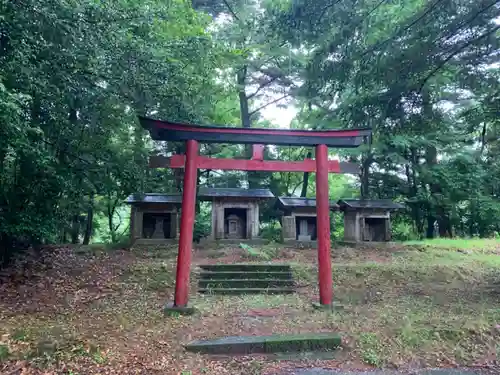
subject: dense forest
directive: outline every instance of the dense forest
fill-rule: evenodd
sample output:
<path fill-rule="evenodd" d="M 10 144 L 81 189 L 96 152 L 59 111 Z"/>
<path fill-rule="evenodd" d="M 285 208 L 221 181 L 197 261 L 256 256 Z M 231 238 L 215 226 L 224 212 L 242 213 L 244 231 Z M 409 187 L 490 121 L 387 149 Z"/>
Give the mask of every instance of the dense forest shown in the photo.
<path fill-rule="evenodd" d="M 432 237 L 436 221 L 441 236 L 493 236 L 500 231 L 500 2 L 489 0 L 131 0 L 104 2 L 89 0 L 1 0 L 0 17 L 0 258 L 5 259 L 14 251 L 32 245 L 63 242 L 88 243 L 97 239 L 118 242 L 127 234 L 124 199 L 133 192 L 178 192 L 183 176 L 170 170 L 148 170 L 148 157 L 153 153 L 182 152 L 183 144 L 154 144 L 138 123 L 137 115 L 202 124 L 222 124 L 249 127 L 277 127 L 262 114 L 266 109 L 280 107 L 298 112 L 290 126 L 303 129 L 373 128 L 373 143 L 357 150 L 331 150 L 331 156 L 361 164 L 360 176 L 330 176 L 332 199 L 351 196 L 387 198 L 406 203 L 407 211 L 397 217 L 394 228 L 396 239 Z M 232 187 L 269 187 L 277 195 L 314 196 L 314 175 L 291 173 L 273 174 L 199 171 L 200 185 Z M 313 156 L 314 149 L 267 147 L 266 159 L 299 160 Z M 202 154 L 223 157 L 246 157 L 250 151 L 246 146 L 202 145 Z M 274 218 L 271 207 L 262 213 L 268 222 Z M 204 215 L 198 215 L 201 227 Z"/>

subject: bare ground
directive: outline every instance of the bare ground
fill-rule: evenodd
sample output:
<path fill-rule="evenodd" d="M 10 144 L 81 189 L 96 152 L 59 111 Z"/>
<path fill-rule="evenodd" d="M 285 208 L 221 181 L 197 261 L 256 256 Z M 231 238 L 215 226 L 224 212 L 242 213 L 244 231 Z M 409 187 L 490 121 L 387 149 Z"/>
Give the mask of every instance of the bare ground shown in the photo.
<path fill-rule="evenodd" d="M 34 256 L 2 272 L 0 290 L 0 373 L 8 374 L 266 374 L 289 368 L 306 367 L 365 369 L 382 366 L 404 369 L 419 367 L 489 366 L 496 364 L 500 318 L 498 262 L 497 248 L 468 251 L 387 245 L 351 248 L 340 247 L 333 250 L 335 300 L 340 308 L 332 312 L 314 311 L 310 304 L 317 299 L 316 251 L 308 249 L 286 249 L 270 246 L 261 249 L 263 256 L 255 257 L 238 248 L 195 250 L 193 261 L 195 274 L 199 264 L 263 261 L 289 263 L 293 265 L 298 286 L 297 294 L 285 296 L 203 296 L 195 294 L 196 281 L 194 276 L 191 303 L 200 310 L 196 316 L 164 317 L 161 310 L 165 302 L 172 300 L 175 268 L 175 249 L 156 249 L 106 252 L 93 249 L 55 248 L 47 250 L 41 258 Z M 232 335 L 314 332 L 339 331 L 343 336 L 343 349 L 326 359 L 284 359 L 260 356 L 208 357 L 185 352 L 182 345 L 192 340 Z"/>

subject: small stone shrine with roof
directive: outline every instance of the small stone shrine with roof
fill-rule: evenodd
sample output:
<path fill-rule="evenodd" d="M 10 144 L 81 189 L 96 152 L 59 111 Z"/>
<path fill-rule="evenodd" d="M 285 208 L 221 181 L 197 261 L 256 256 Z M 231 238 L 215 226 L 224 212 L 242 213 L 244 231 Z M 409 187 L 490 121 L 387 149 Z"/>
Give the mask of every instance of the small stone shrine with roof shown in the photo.
<path fill-rule="evenodd" d="M 317 224 L 316 219 L 317 215 L 316 210 L 316 199 L 312 198 L 296 197 L 280 197 L 276 200 L 275 208 L 281 212 L 282 238 L 284 242 L 295 241 L 303 242 L 316 241 L 317 237 Z M 338 210 L 338 205 L 334 202 L 330 200 L 330 210 Z"/>
<path fill-rule="evenodd" d="M 244 239 L 248 240 L 257 239 L 259 234 L 259 203 L 274 198 L 274 196 L 270 190 L 266 189 L 215 188 L 199 188 L 198 197 L 201 201 L 208 201 L 212 203 L 212 230 L 209 240 L 237 240 Z"/>
<path fill-rule="evenodd" d="M 167 240 L 174 240 L 178 238 L 179 228 L 178 222 L 179 218 L 179 211 L 181 204 L 183 198 L 179 195 L 173 195 L 157 193 L 149 193 L 142 195 L 130 195 L 125 202 L 131 205 L 130 226 L 130 236 L 131 244 L 152 243 L 158 242 L 163 243 Z"/>
<path fill-rule="evenodd" d="M 344 240 L 348 242 L 364 242 L 362 241 L 376 242 L 391 241 L 391 225 L 390 216 L 392 211 L 403 209 L 405 206 L 387 199 L 371 200 L 349 199 L 340 199 L 337 203 L 341 211 L 344 211 Z"/>

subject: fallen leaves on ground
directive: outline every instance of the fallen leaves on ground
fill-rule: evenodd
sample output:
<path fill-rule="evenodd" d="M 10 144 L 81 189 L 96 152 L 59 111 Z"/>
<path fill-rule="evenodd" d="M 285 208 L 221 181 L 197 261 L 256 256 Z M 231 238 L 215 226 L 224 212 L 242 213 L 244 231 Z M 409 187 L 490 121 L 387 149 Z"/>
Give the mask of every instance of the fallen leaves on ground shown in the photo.
<path fill-rule="evenodd" d="M 335 298 L 346 306 L 342 311 L 332 313 L 312 310 L 311 303 L 317 298 L 316 271 L 316 251 L 312 249 L 276 249 L 273 262 L 289 262 L 297 267 L 298 290 L 296 294 L 285 296 L 211 296 L 191 294 L 191 303 L 200 310 L 196 316 L 164 317 L 161 310 L 164 303 L 172 299 L 175 268 L 175 252 L 162 253 L 160 248 L 154 252 L 121 250 L 81 253 L 76 247 L 50 247 L 39 254 L 31 254 L 0 273 L 0 344 L 8 348 L 9 358 L 0 361 L 0 374 L 182 374 L 271 374 L 291 367 L 370 368 L 367 362 L 390 364 L 401 367 L 407 366 L 421 350 L 407 348 L 411 341 L 397 350 L 398 340 L 416 340 L 421 338 L 401 336 L 400 327 L 395 322 L 429 308 L 428 298 L 437 298 L 447 304 L 447 293 L 456 285 L 426 284 L 428 280 L 414 280 L 404 274 L 393 274 L 390 265 L 396 252 L 407 251 L 412 254 L 419 251 L 391 246 L 333 249 L 334 266 L 357 265 L 339 272 L 335 287 Z M 234 335 L 316 332 L 334 331 L 344 333 L 345 348 L 329 360 L 280 360 L 266 356 L 209 357 L 186 352 L 182 345 L 192 340 Z M 193 264 L 249 262 L 243 249 L 234 247 L 209 251 L 201 249 L 194 252 Z M 456 364 L 455 355 L 430 336 L 423 344 L 443 351 L 419 359 L 418 366 Z M 490 338 L 483 329 L 477 332 L 476 347 L 454 348 L 463 351 L 471 350 L 475 361 L 482 357 L 481 365 L 495 363 L 486 341 Z M 417 318 L 433 324 L 452 310 L 453 305 L 442 306 Z M 455 315 L 461 325 L 470 315 Z M 429 327 L 448 336 L 447 328 Z M 196 288 L 196 280 L 193 276 L 192 289 Z M 359 339 L 366 333 L 365 344 Z M 462 295 L 455 287 L 455 295 Z M 373 268 L 378 263 L 382 269 Z M 383 351 L 386 346 L 391 352 Z"/>

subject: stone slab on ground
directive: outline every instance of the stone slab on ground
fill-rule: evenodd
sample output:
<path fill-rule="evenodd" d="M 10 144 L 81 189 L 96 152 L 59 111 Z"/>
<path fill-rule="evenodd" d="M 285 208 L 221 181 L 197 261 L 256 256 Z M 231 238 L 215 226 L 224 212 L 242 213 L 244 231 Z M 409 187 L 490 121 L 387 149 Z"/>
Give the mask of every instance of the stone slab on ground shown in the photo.
<path fill-rule="evenodd" d="M 258 294 L 291 294 L 295 293 L 295 288 L 208 288 L 198 289 L 198 293 L 207 294 L 230 295 Z"/>
<path fill-rule="evenodd" d="M 242 263 L 238 264 L 204 264 L 197 266 L 204 271 L 217 272 L 282 272 L 290 272 L 292 267 L 288 264 L 264 263 Z"/>
<path fill-rule="evenodd" d="M 307 369 L 290 369 L 274 374 L 275 375 L 483 375 L 492 373 L 487 370 L 467 369 L 468 368 L 460 369 L 422 369 L 400 370 L 383 370 L 353 371 L 339 370 L 316 368 L 311 368 Z"/>
<path fill-rule="evenodd" d="M 194 341 L 185 346 L 187 351 L 209 354 L 242 354 L 265 353 L 293 352 L 337 349 L 341 344 L 341 338 L 338 334 L 330 333 L 310 333 L 308 334 L 282 335 L 260 336 L 237 336 L 225 337 L 212 340 L 202 340 Z"/>

